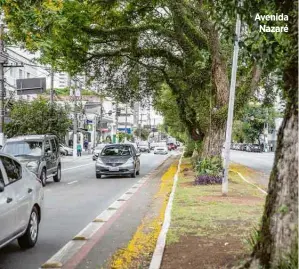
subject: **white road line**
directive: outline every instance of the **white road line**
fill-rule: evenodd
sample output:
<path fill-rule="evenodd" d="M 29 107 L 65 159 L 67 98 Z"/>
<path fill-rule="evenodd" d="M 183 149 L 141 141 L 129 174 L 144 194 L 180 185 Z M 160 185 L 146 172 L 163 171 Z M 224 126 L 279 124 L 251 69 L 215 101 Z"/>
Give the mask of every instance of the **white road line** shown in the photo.
<path fill-rule="evenodd" d="M 70 185 L 73 184 L 79 181 L 76 180 L 68 183 L 66 184 Z"/>
<path fill-rule="evenodd" d="M 94 163 L 88 163 L 90 164 L 86 164 L 78 166 L 68 168 L 64 169 L 62 169 L 62 171 L 66 171 L 79 168 L 82 167 L 90 165 L 94 165 Z"/>

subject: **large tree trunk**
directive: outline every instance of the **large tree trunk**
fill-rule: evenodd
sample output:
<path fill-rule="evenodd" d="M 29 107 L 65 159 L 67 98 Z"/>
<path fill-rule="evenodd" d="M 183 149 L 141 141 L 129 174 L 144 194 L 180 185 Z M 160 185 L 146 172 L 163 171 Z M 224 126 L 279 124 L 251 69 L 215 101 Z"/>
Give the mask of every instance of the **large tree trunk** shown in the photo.
<path fill-rule="evenodd" d="M 275 268 L 282 264 L 291 260 L 291 255 L 297 255 L 298 243 L 298 165 L 298 154 L 297 150 L 298 144 L 298 113 L 295 103 L 285 116 L 284 120 L 279 132 L 278 139 L 278 143 L 274 165 L 270 178 L 269 186 L 263 218 L 260 239 L 254 250 L 253 257 L 247 268 L 260 268 L 257 266 L 262 266 L 262 268 Z"/>
<path fill-rule="evenodd" d="M 221 156 L 223 146 L 225 138 L 225 125 L 221 126 L 223 127 L 217 126 L 219 127 L 213 126 L 212 126 L 211 130 L 209 130 L 208 134 L 207 132 L 203 140 L 203 145 L 201 155 L 202 159 L 203 158 L 216 155 Z"/>

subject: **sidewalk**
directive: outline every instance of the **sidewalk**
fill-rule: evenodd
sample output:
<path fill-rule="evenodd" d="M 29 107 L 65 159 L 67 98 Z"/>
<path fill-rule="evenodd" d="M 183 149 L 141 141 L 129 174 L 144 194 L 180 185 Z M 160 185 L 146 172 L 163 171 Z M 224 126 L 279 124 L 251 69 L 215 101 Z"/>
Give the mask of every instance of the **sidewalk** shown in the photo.
<path fill-rule="evenodd" d="M 247 172 L 246 176 L 251 175 L 250 180 L 256 180 L 252 183 L 260 183 L 257 177 L 259 173 L 240 165 L 232 165 L 229 175 L 229 193 L 227 197 L 223 197 L 221 193 L 221 185 L 194 185 L 195 174 L 191 165 L 190 159 L 183 159 L 172 210 L 172 217 L 169 231 L 168 231 L 166 244 L 161 269 L 192 269 L 196 268 L 207 269 L 218 269 L 231 268 L 236 265 L 250 254 L 252 246 L 257 235 L 254 232 L 257 227 L 262 214 L 265 198 L 265 194 L 256 187 L 245 182 L 236 172 Z"/>

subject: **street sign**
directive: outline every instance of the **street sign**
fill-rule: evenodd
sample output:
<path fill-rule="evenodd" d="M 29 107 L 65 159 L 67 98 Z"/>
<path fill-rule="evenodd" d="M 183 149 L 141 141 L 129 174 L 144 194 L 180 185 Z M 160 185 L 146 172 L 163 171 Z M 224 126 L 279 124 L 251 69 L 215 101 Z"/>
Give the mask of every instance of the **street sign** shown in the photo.
<path fill-rule="evenodd" d="M 22 95 L 35 94 L 42 93 L 46 91 L 46 78 L 30 78 L 26 79 L 18 79 L 16 80 L 17 88 L 17 95 Z"/>

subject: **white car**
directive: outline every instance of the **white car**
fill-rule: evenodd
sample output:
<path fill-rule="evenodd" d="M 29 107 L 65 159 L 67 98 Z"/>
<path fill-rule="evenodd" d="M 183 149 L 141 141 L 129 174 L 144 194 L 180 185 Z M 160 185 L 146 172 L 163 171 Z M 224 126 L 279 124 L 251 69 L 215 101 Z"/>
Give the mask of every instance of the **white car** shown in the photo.
<path fill-rule="evenodd" d="M 166 146 L 158 146 L 154 148 L 154 154 L 168 154 L 168 150 Z"/>
<path fill-rule="evenodd" d="M 63 144 L 58 145 L 60 146 L 60 152 L 64 154 L 62 155 L 69 156 L 69 155 L 72 156 L 73 154 L 73 149 Z"/>
<path fill-rule="evenodd" d="M 16 159 L 8 155 L 1 153 L 0 156 L 0 248 L 17 239 L 21 248 L 32 248 L 36 243 L 38 238 L 39 226 L 42 214 L 44 195 L 43 188 L 40 180 Z"/>

